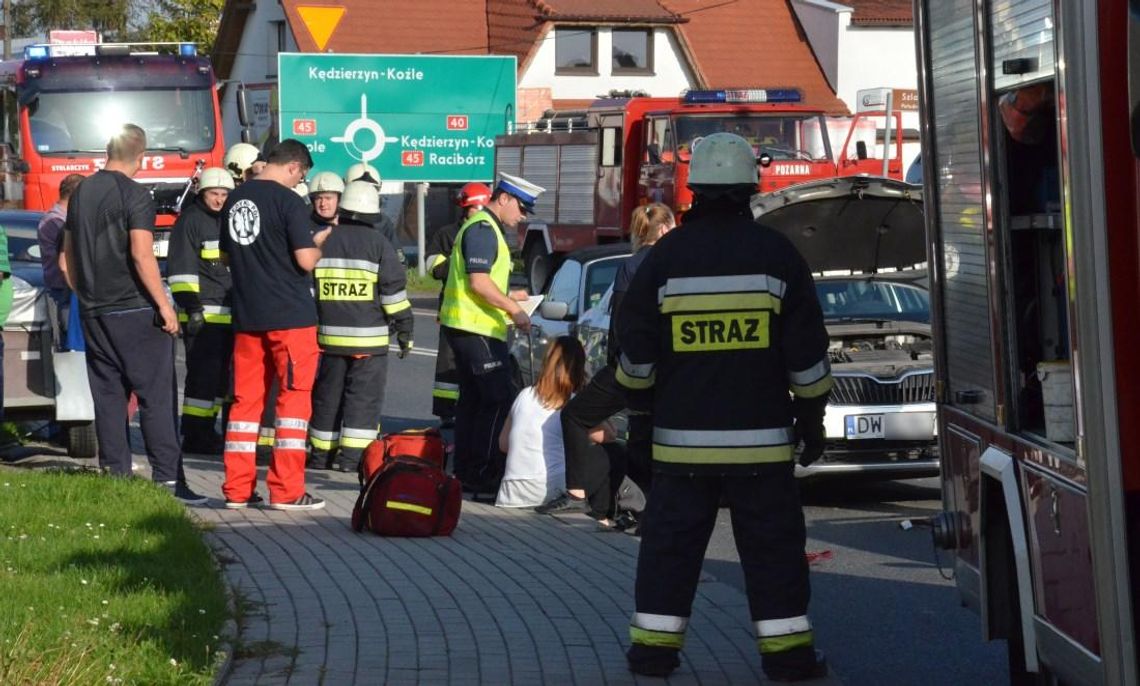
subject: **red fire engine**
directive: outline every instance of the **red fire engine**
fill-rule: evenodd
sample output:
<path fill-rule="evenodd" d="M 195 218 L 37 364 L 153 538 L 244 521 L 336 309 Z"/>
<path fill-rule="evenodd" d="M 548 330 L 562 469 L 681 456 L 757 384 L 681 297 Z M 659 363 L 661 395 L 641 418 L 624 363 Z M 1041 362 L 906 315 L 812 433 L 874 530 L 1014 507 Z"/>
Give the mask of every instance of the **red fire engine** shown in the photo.
<path fill-rule="evenodd" d="M 916 5 L 927 229 L 933 294 L 944 512 L 932 520 L 937 543 L 954 551 L 954 574 L 963 602 L 981 612 L 983 636 L 1007 641 L 1013 683 L 1136 684 L 1135 607 L 1140 546 L 1140 325 L 1140 43 L 1140 13 L 1125 0 L 917 0 Z"/>
<path fill-rule="evenodd" d="M 22 59 L 0 62 L 0 79 L 17 94 L 20 159 L 14 166 L 23 172 L 23 208 L 47 210 L 58 200 L 58 184 L 68 173 L 90 174 L 104 166 L 106 145 L 111 135 L 124 123 L 136 123 L 147 132 L 148 150 L 136 179 L 149 188 L 156 202 L 158 227 L 173 225 L 178 205 L 194 176 L 202 167 L 221 166 L 224 145 L 215 78 L 208 58 L 198 55 L 195 44 L 124 44 L 100 43 L 33 45 L 26 48 Z M 167 242 L 161 232 L 156 238 L 156 253 L 164 257 Z"/>
<path fill-rule="evenodd" d="M 773 89 L 691 90 L 679 98 L 615 97 L 598 99 L 583 111 L 551 112 L 527 131 L 496 137 L 496 170 L 522 176 L 548 190 L 539 199 L 535 218 L 520 225 L 518 239 L 530 285 L 540 291 L 558 255 L 592 244 L 620 241 L 628 237 L 628 219 L 634 207 L 650 202 L 665 202 L 680 215 L 689 208 L 692 197 L 686 185 L 691 148 L 708 134 L 725 131 L 738 133 L 753 143 L 758 156 L 765 153 L 772 161 L 762 174 L 759 191 L 772 191 L 795 183 L 840 175 L 871 174 L 903 178 L 903 135 L 900 113 L 862 112 L 841 124 L 848 132 L 839 153 L 832 146 L 828 131 L 833 124 L 820 109 L 801 105 L 800 91 L 791 88 Z M 871 141 L 860 138 L 867 121 L 884 122 L 870 127 Z M 890 147 L 889 157 L 878 150 Z"/>

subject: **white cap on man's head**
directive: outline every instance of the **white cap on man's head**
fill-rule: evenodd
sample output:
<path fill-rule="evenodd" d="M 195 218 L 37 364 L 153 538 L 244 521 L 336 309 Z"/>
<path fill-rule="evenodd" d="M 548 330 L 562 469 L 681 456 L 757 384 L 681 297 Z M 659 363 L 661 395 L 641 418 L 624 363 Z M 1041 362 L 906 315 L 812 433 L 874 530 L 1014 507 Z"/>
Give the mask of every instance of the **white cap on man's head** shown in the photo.
<path fill-rule="evenodd" d="M 496 190 L 505 192 L 519 200 L 522 210 L 527 214 L 533 214 L 535 210 L 534 204 L 540 194 L 547 190 L 520 177 L 498 172 L 497 177 Z"/>

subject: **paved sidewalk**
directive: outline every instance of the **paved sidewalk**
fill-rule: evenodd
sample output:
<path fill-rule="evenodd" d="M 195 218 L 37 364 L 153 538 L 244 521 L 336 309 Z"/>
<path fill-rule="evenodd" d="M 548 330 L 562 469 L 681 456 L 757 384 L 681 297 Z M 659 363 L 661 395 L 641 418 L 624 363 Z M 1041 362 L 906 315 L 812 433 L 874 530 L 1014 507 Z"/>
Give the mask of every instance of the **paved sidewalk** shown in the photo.
<path fill-rule="evenodd" d="M 240 593 L 245 614 L 240 623 L 239 650 L 225 684 L 337 684 L 753 684 L 764 681 L 743 594 L 708 577 L 700 584 L 680 669 L 668 681 L 634 676 L 627 671 L 624 659 L 638 541 L 625 534 L 600 530 L 584 515 L 552 517 L 465 501 L 459 527 L 451 538 L 394 539 L 353 532 L 347 522 L 358 490 L 354 477 L 328 472 L 309 472 L 310 489 L 329 501 L 325 511 L 292 514 L 262 509 L 224 510 L 220 500 L 192 510 L 212 527 L 210 538 L 223 562 L 228 582 Z M 221 461 L 186 456 L 186 466 L 192 488 L 220 499 Z M 260 493 L 266 496 L 262 467 Z"/>

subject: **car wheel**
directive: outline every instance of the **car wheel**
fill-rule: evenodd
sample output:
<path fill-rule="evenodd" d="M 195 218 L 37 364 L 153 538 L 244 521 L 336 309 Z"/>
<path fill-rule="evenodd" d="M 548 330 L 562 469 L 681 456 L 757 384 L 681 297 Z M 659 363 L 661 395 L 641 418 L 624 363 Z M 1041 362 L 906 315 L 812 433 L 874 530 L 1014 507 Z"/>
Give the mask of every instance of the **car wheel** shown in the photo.
<path fill-rule="evenodd" d="M 67 451 L 70 458 L 91 458 L 97 455 L 97 440 L 94 422 L 66 425 Z"/>
<path fill-rule="evenodd" d="M 532 240 L 524 252 L 524 272 L 527 276 L 531 293 L 542 293 L 552 271 L 552 259 L 540 240 Z"/>

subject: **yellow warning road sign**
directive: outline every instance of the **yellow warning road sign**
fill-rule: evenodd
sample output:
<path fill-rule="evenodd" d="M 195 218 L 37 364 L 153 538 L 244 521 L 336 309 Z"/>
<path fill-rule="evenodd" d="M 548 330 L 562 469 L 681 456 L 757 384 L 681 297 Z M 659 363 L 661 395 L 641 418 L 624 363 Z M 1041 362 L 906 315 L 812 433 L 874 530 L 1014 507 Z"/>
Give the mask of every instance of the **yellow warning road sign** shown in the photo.
<path fill-rule="evenodd" d="M 332 35 L 346 12 L 346 8 L 342 6 L 298 6 L 297 11 L 313 39 L 318 51 L 324 51 Z"/>

